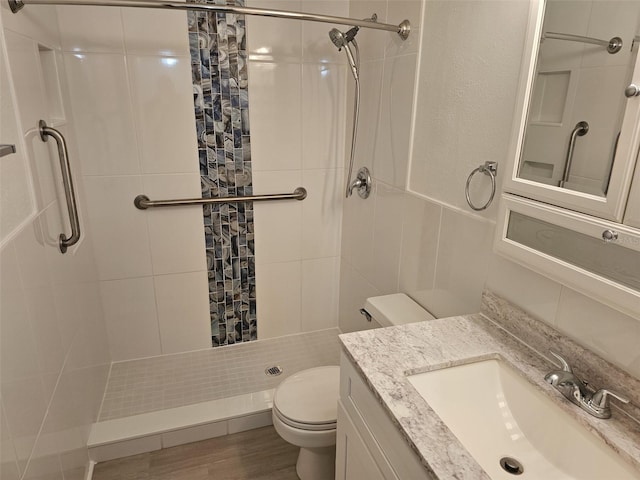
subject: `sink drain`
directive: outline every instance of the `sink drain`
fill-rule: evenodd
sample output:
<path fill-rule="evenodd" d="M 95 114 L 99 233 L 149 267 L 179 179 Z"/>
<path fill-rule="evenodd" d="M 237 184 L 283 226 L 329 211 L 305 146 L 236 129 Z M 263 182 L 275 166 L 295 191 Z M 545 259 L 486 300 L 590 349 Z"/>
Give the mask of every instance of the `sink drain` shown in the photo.
<path fill-rule="evenodd" d="M 519 475 L 523 473 L 524 469 L 521 463 L 517 460 L 513 458 L 509 457 L 504 457 L 500 459 L 500 467 L 508 473 L 514 475 Z"/>

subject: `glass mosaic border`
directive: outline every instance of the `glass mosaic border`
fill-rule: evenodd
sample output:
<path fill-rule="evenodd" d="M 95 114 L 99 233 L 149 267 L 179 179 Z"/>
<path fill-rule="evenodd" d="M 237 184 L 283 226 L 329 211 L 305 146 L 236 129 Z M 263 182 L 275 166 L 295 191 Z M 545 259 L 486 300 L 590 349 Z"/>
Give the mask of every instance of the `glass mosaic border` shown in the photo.
<path fill-rule="evenodd" d="M 244 16 L 221 13 L 188 12 L 188 24 L 193 86 L 194 108 L 197 134 L 202 197 L 239 196 L 252 195 L 252 178 L 250 138 L 246 39 L 246 26 Z M 257 340 L 255 263 L 253 203 L 227 203 L 222 205 L 204 206 L 203 210 L 208 276 L 212 347 Z M 242 5 L 242 2 L 213 1 L 204 3 Z"/>

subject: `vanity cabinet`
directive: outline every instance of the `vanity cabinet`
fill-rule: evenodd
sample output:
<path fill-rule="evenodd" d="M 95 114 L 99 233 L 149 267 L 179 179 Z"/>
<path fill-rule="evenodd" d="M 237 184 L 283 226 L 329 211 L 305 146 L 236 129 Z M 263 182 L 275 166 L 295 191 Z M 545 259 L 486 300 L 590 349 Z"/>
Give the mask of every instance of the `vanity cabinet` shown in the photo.
<path fill-rule="evenodd" d="M 343 353 L 341 358 L 340 375 L 340 395 L 338 406 L 336 457 L 336 480 L 402 480 L 406 479 L 417 480 L 436 480 L 434 476 L 429 473 L 409 446 L 353 365 Z"/>

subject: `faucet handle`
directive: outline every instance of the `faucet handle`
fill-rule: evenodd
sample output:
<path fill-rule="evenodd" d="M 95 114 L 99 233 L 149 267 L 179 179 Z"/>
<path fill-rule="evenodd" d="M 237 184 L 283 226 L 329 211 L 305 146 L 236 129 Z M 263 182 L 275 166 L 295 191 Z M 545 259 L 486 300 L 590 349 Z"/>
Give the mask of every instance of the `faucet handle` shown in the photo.
<path fill-rule="evenodd" d="M 562 370 L 566 372 L 570 372 L 571 373 L 573 372 L 571 367 L 568 363 L 562 356 L 555 352 L 550 350 L 549 353 L 555 357 L 556 359 L 560 361 Z"/>
<path fill-rule="evenodd" d="M 629 403 L 629 399 L 623 396 L 609 390 L 605 389 L 600 389 L 592 395 L 590 403 L 600 408 L 608 408 L 609 404 L 608 396 L 611 396 L 623 403 Z"/>

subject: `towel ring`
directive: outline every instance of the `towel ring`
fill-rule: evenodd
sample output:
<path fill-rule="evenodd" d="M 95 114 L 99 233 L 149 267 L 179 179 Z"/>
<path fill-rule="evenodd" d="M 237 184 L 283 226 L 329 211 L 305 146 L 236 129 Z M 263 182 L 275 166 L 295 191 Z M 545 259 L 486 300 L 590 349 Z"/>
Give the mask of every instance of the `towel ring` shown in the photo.
<path fill-rule="evenodd" d="M 497 162 L 490 162 L 488 161 L 478 167 L 471 172 L 466 182 L 465 193 L 466 200 L 469 206 L 475 211 L 481 211 L 486 209 L 493 201 L 496 191 L 496 175 L 498 166 Z M 477 173 L 482 173 L 490 176 L 492 188 L 490 197 L 484 205 L 479 207 L 476 206 L 471 202 L 469 189 L 472 178 Z"/>

